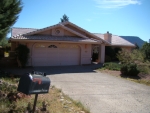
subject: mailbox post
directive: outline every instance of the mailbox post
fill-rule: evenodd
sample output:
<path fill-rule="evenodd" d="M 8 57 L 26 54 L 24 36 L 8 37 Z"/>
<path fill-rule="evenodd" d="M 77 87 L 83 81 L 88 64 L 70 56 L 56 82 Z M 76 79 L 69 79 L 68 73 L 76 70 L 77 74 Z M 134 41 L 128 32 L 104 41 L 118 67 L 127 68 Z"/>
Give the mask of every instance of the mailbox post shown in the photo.
<path fill-rule="evenodd" d="M 33 108 L 33 113 L 35 112 L 36 102 L 37 102 L 38 94 L 35 94 L 35 98 Z"/>
<path fill-rule="evenodd" d="M 33 113 L 34 113 L 35 109 L 38 96 L 38 94 L 42 94 L 50 92 L 49 91 L 50 84 L 51 82 L 50 80 L 47 76 L 46 78 L 46 73 L 34 71 L 30 72 L 32 73 L 28 73 L 26 74 L 21 76 L 18 87 L 17 91 L 18 89 L 18 91 L 23 93 L 27 95 L 31 94 L 35 94 L 34 106 L 33 107 Z"/>

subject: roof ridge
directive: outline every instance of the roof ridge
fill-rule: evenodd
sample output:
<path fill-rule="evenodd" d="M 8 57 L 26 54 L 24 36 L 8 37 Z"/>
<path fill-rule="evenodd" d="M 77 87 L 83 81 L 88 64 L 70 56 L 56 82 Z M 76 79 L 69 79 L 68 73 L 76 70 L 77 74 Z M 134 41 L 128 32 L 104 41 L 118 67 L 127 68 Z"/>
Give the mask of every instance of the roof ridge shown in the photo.
<path fill-rule="evenodd" d="M 103 33 L 91 33 L 94 34 L 98 34 L 105 35 Z M 112 34 L 112 36 L 118 36 L 121 37 L 119 35 Z"/>
<path fill-rule="evenodd" d="M 136 37 L 141 38 L 138 36 L 125 36 L 126 37 Z M 124 36 L 120 36 L 120 37 L 124 37 Z"/>
<path fill-rule="evenodd" d="M 91 33 L 94 34 L 104 34 L 102 33 Z"/>
<path fill-rule="evenodd" d="M 53 25 L 42 28 L 34 30 L 36 31 L 31 31 L 32 32 L 24 33 L 27 35 L 31 33 L 37 32 L 37 31 L 41 31 L 47 29 L 51 27 L 54 27 L 61 24 L 58 24 L 60 23 Z"/>

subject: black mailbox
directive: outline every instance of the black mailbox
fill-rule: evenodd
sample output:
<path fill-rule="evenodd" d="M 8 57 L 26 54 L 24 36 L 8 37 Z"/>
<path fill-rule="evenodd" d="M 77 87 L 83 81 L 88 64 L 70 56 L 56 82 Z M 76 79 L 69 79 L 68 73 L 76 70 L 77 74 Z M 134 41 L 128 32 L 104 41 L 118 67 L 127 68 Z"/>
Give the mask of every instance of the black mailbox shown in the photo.
<path fill-rule="evenodd" d="M 32 71 L 34 72 L 30 73 L 29 73 L 21 76 L 18 87 L 17 91 L 18 89 L 18 91 L 28 95 L 29 94 L 39 94 L 48 93 L 49 91 L 50 84 L 51 82 L 49 78 L 45 76 L 47 75 L 44 73 Z"/>

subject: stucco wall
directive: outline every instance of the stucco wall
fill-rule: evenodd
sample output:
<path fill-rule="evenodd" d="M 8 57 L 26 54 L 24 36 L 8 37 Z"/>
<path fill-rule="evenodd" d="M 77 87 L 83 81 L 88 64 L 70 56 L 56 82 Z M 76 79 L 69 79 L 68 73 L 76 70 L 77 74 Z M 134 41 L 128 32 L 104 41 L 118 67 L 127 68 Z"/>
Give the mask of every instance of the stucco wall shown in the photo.
<path fill-rule="evenodd" d="M 130 51 L 134 48 L 130 47 L 121 47 L 122 49 L 126 49 Z"/>
<path fill-rule="evenodd" d="M 70 25 L 66 25 L 67 27 L 81 34 L 86 36 L 86 33 Z"/>
<path fill-rule="evenodd" d="M 81 46 L 81 65 L 84 64 L 91 64 L 91 53 L 92 45 L 90 44 L 83 44 L 79 45 Z"/>
<path fill-rule="evenodd" d="M 36 34 L 38 35 L 51 35 L 52 34 L 52 30 L 49 30 L 45 31 L 42 32 Z"/>
<path fill-rule="evenodd" d="M 64 29 L 57 27 L 59 28 L 52 29 L 52 36 L 64 36 Z M 60 32 L 57 32 L 58 31 Z"/>
<path fill-rule="evenodd" d="M 59 27 L 51 30 L 44 31 L 36 34 L 39 35 L 46 35 L 59 36 L 78 36 L 70 32 Z M 60 32 L 58 35 L 56 32 L 58 29 Z"/>
<path fill-rule="evenodd" d="M 64 30 L 64 36 L 76 36 L 76 35 L 66 30 Z"/>
<path fill-rule="evenodd" d="M 75 44 L 78 45 L 80 48 L 80 65 L 89 64 L 91 64 L 91 51 L 92 47 L 91 44 Z M 33 47 L 35 43 L 23 43 L 26 44 L 29 49 L 30 49 L 29 58 L 27 65 L 28 66 L 32 66 L 32 49 L 33 51 L 32 47 Z M 60 44 L 58 43 L 49 43 L 52 44 Z"/>

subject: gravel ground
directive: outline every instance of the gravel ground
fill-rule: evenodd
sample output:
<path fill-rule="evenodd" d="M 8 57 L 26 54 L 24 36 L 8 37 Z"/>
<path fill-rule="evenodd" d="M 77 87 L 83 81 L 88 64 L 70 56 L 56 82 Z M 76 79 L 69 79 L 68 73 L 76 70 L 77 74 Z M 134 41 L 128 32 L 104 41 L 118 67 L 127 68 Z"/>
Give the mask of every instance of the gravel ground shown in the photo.
<path fill-rule="evenodd" d="M 54 85 L 59 88 L 61 88 L 63 92 L 71 97 L 76 100 L 80 100 L 85 106 L 89 108 L 92 113 L 150 113 L 150 87 L 140 84 L 136 83 L 117 77 L 102 73 L 92 72 L 85 73 L 87 72 L 83 73 L 69 73 L 57 74 L 51 75 L 49 76 L 52 82 L 52 85 Z"/>

